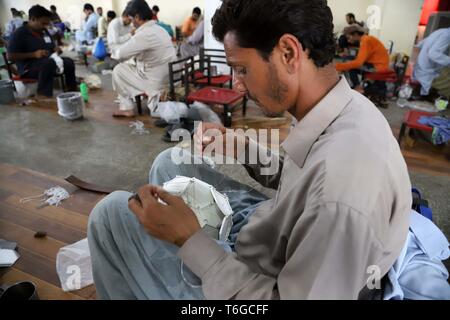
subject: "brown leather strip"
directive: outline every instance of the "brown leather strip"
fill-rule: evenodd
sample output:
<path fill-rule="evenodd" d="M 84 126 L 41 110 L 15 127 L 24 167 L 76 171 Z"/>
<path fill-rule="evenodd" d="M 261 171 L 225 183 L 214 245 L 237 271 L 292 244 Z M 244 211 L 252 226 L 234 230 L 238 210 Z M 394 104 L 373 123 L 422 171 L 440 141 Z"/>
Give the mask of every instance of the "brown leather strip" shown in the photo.
<path fill-rule="evenodd" d="M 102 186 L 100 186 L 86 182 L 72 175 L 68 176 L 70 177 L 65 178 L 66 181 L 82 189 L 99 193 L 103 193 L 107 194 L 111 193 L 116 190 L 111 188 Z"/>

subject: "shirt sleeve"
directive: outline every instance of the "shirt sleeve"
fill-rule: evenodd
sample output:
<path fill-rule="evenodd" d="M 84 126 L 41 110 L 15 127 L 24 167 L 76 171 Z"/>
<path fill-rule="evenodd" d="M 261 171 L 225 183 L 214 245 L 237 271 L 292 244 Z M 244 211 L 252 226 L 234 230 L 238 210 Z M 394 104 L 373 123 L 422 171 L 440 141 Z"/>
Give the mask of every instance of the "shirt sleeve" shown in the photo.
<path fill-rule="evenodd" d="M 342 63 L 337 63 L 336 66 L 336 70 L 341 72 L 350 70 L 354 69 L 358 69 L 364 65 L 364 64 L 367 60 L 369 56 L 369 41 L 365 39 L 365 40 L 361 41 L 360 49 L 356 58 L 357 59 L 348 62 Z"/>
<path fill-rule="evenodd" d="M 94 14 L 91 14 L 88 19 L 84 27 L 84 31 L 88 32 L 94 29 L 98 28 L 98 27 L 97 23 L 98 19 L 97 20 Z"/>
<path fill-rule="evenodd" d="M 277 189 L 279 184 L 284 158 L 280 155 L 274 152 L 253 140 L 250 138 L 245 150 L 245 156 L 246 158 L 241 161 L 244 165 L 244 167 L 250 176 L 266 188 Z M 239 154 L 237 159 L 240 159 Z"/>
<path fill-rule="evenodd" d="M 178 255 L 184 262 L 202 281 L 203 293 L 207 299 L 246 299 L 250 300 L 259 299 L 357 299 L 368 279 L 367 268 L 375 263 L 381 252 L 379 242 L 362 214 L 344 205 L 336 203 L 328 203 L 309 209 L 295 225 L 287 243 L 286 259 L 278 275 L 269 275 L 255 272 L 235 254 L 227 253 L 201 230 L 189 239 L 179 250 Z"/>
<path fill-rule="evenodd" d="M 440 38 L 433 44 L 429 50 L 429 58 L 435 63 L 443 67 L 445 67 L 450 66 L 450 57 L 447 53 L 449 48 L 450 42 L 450 36 L 445 35 Z"/>
<path fill-rule="evenodd" d="M 121 44 L 118 48 L 113 51 L 112 58 L 121 61 L 125 61 L 132 58 L 138 54 L 151 48 L 155 45 L 147 34 L 145 38 L 140 34 L 132 37 L 125 43 Z"/>

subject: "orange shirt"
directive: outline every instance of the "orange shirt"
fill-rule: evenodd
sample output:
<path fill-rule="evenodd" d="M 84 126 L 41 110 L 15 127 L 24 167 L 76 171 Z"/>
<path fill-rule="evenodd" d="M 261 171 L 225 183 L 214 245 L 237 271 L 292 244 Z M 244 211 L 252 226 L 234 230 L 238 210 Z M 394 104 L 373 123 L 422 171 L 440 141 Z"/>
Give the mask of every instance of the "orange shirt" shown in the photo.
<path fill-rule="evenodd" d="M 378 39 L 372 36 L 368 35 L 364 35 L 361 39 L 359 52 L 355 60 L 343 63 L 336 63 L 336 70 L 341 72 L 350 70 L 354 69 L 358 69 L 366 63 L 372 64 L 377 72 L 387 70 L 389 69 L 389 55 L 386 48 L 384 46 Z"/>
<path fill-rule="evenodd" d="M 198 23 L 198 21 L 196 21 L 190 17 L 186 19 L 182 26 L 182 28 L 181 30 L 184 36 L 187 37 L 191 36 L 196 28 Z"/>

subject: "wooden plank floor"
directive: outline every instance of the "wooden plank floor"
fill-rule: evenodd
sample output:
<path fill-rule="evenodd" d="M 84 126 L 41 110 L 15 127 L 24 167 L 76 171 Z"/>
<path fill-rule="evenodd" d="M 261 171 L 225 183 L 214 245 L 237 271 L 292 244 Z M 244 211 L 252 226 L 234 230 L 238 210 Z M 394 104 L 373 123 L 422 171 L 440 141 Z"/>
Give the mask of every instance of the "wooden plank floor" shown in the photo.
<path fill-rule="evenodd" d="M 61 179 L 42 174 L 28 169 L 0 163 L 0 238 L 18 243 L 18 252 L 22 255 L 12 268 L 0 268 L 0 283 L 11 284 L 20 281 L 31 281 L 35 283 L 41 299 L 95 299 L 95 286 L 90 286 L 75 292 L 65 293 L 61 290 L 59 279 L 56 272 L 56 256 L 60 248 L 86 238 L 88 215 L 97 202 L 101 199 L 101 195 L 81 190 Z M 72 194 L 70 198 L 62 202 L 59 207 L 50 207 L 38 208 L 39 202 L 35 201 L 20 203 L 22 198 L 41 194 L 44 190 L 57 185 L 62 186 Z M 37 231 L 47 231 L 47 237 L 42 239 L 33 238 Z"/>

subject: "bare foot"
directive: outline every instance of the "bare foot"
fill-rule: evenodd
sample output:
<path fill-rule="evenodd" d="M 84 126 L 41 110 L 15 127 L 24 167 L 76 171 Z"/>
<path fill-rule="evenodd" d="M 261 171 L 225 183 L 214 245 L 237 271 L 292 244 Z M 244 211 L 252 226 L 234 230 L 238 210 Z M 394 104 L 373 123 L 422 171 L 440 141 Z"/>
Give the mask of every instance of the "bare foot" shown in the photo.
<path fill-rule="evenodd" d="M 128 110 L 124 111 L 122 110 L 118 110 L 113 113 L 113 117 L 134 117 L 135 115 L 135 114 L 133 110 Z"/>

